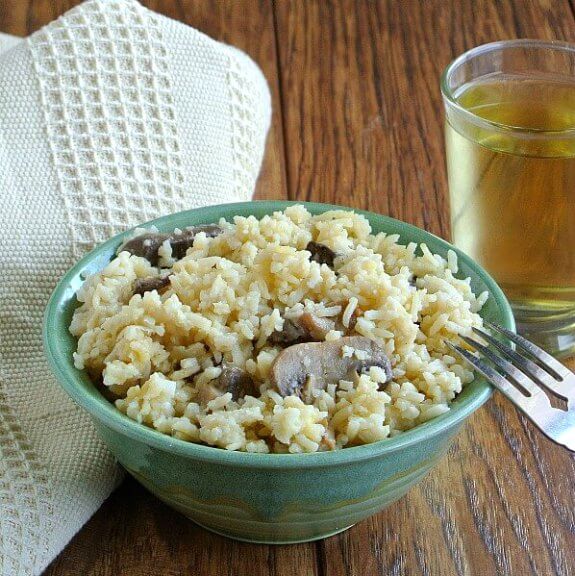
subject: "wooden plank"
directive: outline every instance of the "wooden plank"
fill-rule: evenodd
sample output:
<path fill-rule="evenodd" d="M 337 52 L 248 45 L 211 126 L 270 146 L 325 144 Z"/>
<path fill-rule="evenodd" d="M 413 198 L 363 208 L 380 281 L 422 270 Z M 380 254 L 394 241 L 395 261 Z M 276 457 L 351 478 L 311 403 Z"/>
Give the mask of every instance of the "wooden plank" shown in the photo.
<path fill-rule="evenodd" d="M 448 237 L 449 228 L 443 141 L 442 106 L 438 84 L 440 72 L 455 56 L 476 45 L 498 39 L 525 37 L 575 40 L 574 18 L 567 1 L 500 2 L 450 1 L 332 1 L 277 1 L 276 16 L 290 197 L 349 205 L 386 213 Z M 497 397 L 473 417 L 446 458 L 419 487 L 389 509 L 334 538 L 318 543 L 319 561 L 325 575 L 394 574 L 459 575 L 520 574 L 566 575 L 575 572 L 575 492 L 569 487 L 574 473 L 573 457 L 541 437 L 506 402 Z"/>
<path fill-rule="evenodd" d="M 22 0 L 4 0 L 0 5 L 0 31 L 18 36 L 24 36 L 28 35 L 42 26 L 50 22 L 69 9 L 80 2 L 82 0 L 56 0 L 52 2 L 46 1 Z"/>
<path fill-rule="evenodd" d="M 276 2 L 286 137 L 289 148 L 287 162 L 290 194 L 299 198 L 344 203 L 358 207 L 367 207 L 447 235 L 448 229 L 443 139 L 442 106 L 438 86 L 440 73 L 453 57 L 480 43 L 519 36 L 568 39 L 573 37 L 572 16 L 567 2 L 459 2 L 406 0 L 400 1 L 285 1 Z"/>

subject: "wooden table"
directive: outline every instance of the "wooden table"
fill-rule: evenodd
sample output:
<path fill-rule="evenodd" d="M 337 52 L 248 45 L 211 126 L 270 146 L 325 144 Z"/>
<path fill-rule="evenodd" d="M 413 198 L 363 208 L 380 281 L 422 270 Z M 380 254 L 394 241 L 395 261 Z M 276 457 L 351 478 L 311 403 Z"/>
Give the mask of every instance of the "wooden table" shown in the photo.
<path fill-rule="evenodd" d="M 565 0 L 514 1 L 472 0 L 399 1 L 241 0 L 149 0 L 145 5 L 247 51 L 262 67 L 273 93 L 274 117 L 257 191 L 257 198 L 287 198 L 337 203 L 380 212 L 415 224 L 446 238 L 449 234 L 439 75 L 446 64 L 459 54 L 476 45 L 498 39 L 529 37 L 575 41 L 575 4 Z M 543 438 L 498 396 L 475 414 L 439 466 L 401 501 L 344 533 L 317 543 L 275 547 L 239 543 L 208 533 L 160 503 L 132 480 L 127 479 L 47 570 L 45 576 L 244 575 L 442 575 L 575 575 L 575 459 Z M 21 35 L 31 33 L 71 7 L 77 1 L 3 0 L 0 4 L 0 30 Z"/>

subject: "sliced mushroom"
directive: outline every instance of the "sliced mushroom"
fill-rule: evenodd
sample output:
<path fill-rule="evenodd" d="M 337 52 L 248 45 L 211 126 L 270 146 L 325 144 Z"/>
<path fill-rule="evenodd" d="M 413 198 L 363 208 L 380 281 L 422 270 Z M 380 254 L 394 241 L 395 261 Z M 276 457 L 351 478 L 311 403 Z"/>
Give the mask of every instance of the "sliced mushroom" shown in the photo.
<path fill-rule="evenodd" d="M 164 275 L 162 276 L 154 276 L 145 278 L 141 278 L 137 279 L 134 283 L 133 294 L 138 294 L 142 295 L 146 292 L 157 290 L 158 292 L 170 285 L 170 275 Z"/>
<path fill-rule="evenodd" d="M 346 305 L 345 302 L 338 318 L 319 317 L 309 312 L 303 312 L 296 320 L 285 319 L 282 330 L 273 332 L 269 338 L 271 344 L 282 346 L 290 346 L 294 344 L 324 340 L 328 333 L 333 330 L 337 330 L 347 335 L 353 334 L 358 319 L 362 312 L 360 308 L 356 307 L 349 320 L 347 328 L 343 323 L 341 318 Z"/>
<path fill-rule="evenodd" d="M 271 380 L 273 387 L 283 396 L 288 396 L 294 394 L 301 394 L 302 389 L 308 380 L 317 389 L 326 389 L 328 384 L 336 384 L 340 380 L 352 377 L 354 372 L 361 373 L 374 366 L 384 369 L 387 377 L 386 382 L 390 380 L 392 375 L 390 361 L 381 347 L 371 339 L 361 336 L 347 336 L 335 341 L 325 342 L 312 342 L 294 345 L 287 348 L 280 353 L 273 362 L 271 369 Z M 355 351 L 351 356 L 344 355 L 344 345 Z"/>
<path fill-rule="evenodd" d="M 121 247 L 119 251 L 126 251 L 133 255 L 142 257 L 148 260 L 153 265 L 157 265 L 159 257 L 158 254 L 159 249 L 165 240 L 169 239 L 169 235 L 157 233 L 145 233 L 129 240 L 124 244 Z"/>
<path fill-rule="evenodd" d="M 209 237 L 213 238 L 224 231 L 219 225 L 211 224 L 189 227 L 178 234 L 147 233 L 134 237 L 122 245 L 119 251 L 127 251 L 134 255 L 145 258 L 153 265 L 157 265 L 159 260 L 159 249 L 166 240 L 169 240 L 172 250 L 172 256 L 176 259 L 180 259 L 184 257 L 188 248 L 192 246 L 195 238 L 198 233 L 203 232 Z"/>
<path fill-rule="evenodd" d="M 335 329 L 336 325 L 335 321 L 331 319 L 316 316 L 308 312 L 305 312 L 295 320 L 285 318 L 282 330 L 273 332 L 269 338 L 269 342 L 276 345 L 285 346 L 289 346 L 298 343 L 317 341 L 323 340 L 329 331 Z"/>
<path fill-rule="evenodd" d="M 328 267 L 333 269 L 334 265 L 334 261 L 337 256 L 335 252 L 325 245 L 314 241 L 310 241 L 306 246 L 306 250 L 311 253 L 311 260 L 317 262 L 321 264 L 326 264 Z"/>
<path fill-rule="evenodd" d="M 253 395 L 258 390 L 251 376 L 245 371 L 237 367 L 230 366 L 224 368 L 218 380 L 218 387 L 225 392 L 223 393 L 230 392 L 232 395 L 232 399 L 236 400 L 245 396 L 246 395 Z"/>
<path fill-rule="evenodd" d="M 207 224 L 187 228 L 180 234 L 172 234 L 169 239 L 172 250 L 172 257 L 177 260 L 185 257 L 188 248 L 192 247 L 197 233 L 204 232 L 208 238 L 214 238 L 223 232 L 223 230 L 220 226 L 213 224 Z"/>
<path fill-rule="evenodd" d="M 209 402 L 219 397 L 228 392 L 232 394 L 232 400 L 236 401 L 246 395 L 254 395 L 257 391 L 257 387 L 250 375 L 245 371 L 237 367 L 230 366 L 224 367 L 219 377 L 201 386 L 196 393 L 196 399 L 202 406 L 206 406 Z"/>
<path fill-rule="evenodd" d="M 197 390 L 196 389 L 195 401 L 199 404 L 205 408 L 210 401 L 214 400 L 224 394 L 225 392 L 219 389 L 212 381 L 199 386 Z"/>
<path fill-rule="evenodd" d="M 296 343 L 300 343 L 310 341 L 311 339 L 306 329 L 297 322 L 290 319 L 284 319 L 283 328 L 279 331 L 274 331 L 268 339 L 271 344 L 283 346 L 289 346 Z"/>
<path fill-rule="evenodd" d="M 308 312 L 304 312 L 298 319 L 298 323 L 307 333 L 311 337 L 310 340 L 315 341 L 319 341 L 324 340 L 326 336 L 331 330 L 335 330 L 336 326 L 336 322 L 332 319 L 323 317 L 320 317 Z"/>

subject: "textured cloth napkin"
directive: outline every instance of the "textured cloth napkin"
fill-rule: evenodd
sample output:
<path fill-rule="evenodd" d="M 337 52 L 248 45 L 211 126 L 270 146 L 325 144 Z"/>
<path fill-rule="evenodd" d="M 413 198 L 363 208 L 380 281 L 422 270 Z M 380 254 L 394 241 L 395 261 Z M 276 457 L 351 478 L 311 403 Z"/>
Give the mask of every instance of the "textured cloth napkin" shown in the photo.
<path fill-rule="evenodd" d="M 70 401 L 52 377 L 42 350 L 41 329 L 43 311 L 55 283 L 74 262 L 96 244 L 125 229 L 164 214 L 210 204 L 250 199 L 261 162 L 271 115 L 269 89 L 260 71 L 244 53 L 212 40 L 193 29 L 149 11 L 133 0 L 89 0 L 25 40 L 0 38 L 0 134 L 0 576 L 39 574 L 103 502 L 121 478 L 121 472 L 95 433 L 88 417 Z"/>

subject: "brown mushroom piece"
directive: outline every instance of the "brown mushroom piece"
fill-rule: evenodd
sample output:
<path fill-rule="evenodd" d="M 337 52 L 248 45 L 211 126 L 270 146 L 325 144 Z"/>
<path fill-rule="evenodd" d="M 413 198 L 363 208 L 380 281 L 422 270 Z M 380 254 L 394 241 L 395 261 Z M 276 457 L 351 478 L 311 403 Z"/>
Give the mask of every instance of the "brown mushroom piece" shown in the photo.
<path fill-rule="evenodd" d="M 153 265 L 157 265 L 159 257 L 157 252 L 165 240 L 169 239 L 169 235 L 157 233 L 144 233 L 129 240 L 120 247 L 119 251 L 126 251 L 133 255 L 142 257 L 148 260 Z"/>
<path fill-rule="evenodd" d="M 296 344 L 285 349 L 276 357 L 271 368 L 271 382 L 275 389 L 283 396 L 299 394 L 308 380 L 315 389 L 326 389 L 329 384 L 336 384 L 339 380 L 353 378 L 354 373 L 361 373 L 374 366 L 382 368 L 385 372 L 387 377 L 386 381 L 390 380 L 392 376 L 391 364 L 383 349 L 374 341 L 364 336 L 347 336 L 334 341 Z M 344 356 L 343 351 L 344 346 L 354 349 L 354 354 L 350 356 Z M 355 352 L 359 352 L 359 359 Z"/>
<path fill-rule="evenodd" d="M 268 339 L 271 344 L 282 346 L 289 346 L 296 343 L 300 343 L 310 341 L 309 333 L 296 321 L 289 319 L 284 319 L 283 328 L 279 331 L 274 331 Z"/>
<path fill-rule="evenodd" d="M 257 387 L 250 375 L 245 371 L 237 367 L 228 366 L 223 368 L 222 372 L 219 377 L 201 386 L 196 393 L 196 399 L 201 405 L 206 406 L 210 401 L 219 397 L 228 392 L 232 394 L 232 400 L 236 401 L 246 395 L 254 395 L 257 391 Z"/>
<path fill-rule="evenodd" d="M 248 395 L 256 394 L 257 388 L 252 378 L 247 372 L 242 369 L 237 367 L 230 366 L 224 368 L 218 380 L 218 387 L 226 392 L 231 392 L 233 401 Z"/>
<path fill-rule="evenodd" d="M 333 269 L 334 265 L 334 261 L 337 256 L 335 252 L 325 245 L 314 241 L 310 241 L 306 246 L 306 250 L 311 253 L 311 260 L 317 262 L 321 264 L 326 264 L 329 268 Z"/>
<path fill-rule="evenodd" d="M 180 234 L 172 234 L 169 238 L 172 251 L 172 257 L 177 260 L 185 257 L 188 248 L 192 247 L 197 234 L 204 232 L 208 238 L 214 238 L 223 232 L 223 230 L 220 226 L 213 224 L 209 224 L 205 225 L 200 225 L 184 229 Z"/>
<path fill-rule="evenodd" d="M 336 322 L 331 319 L 316 316 L 308 312 L 305 312 L 295 320 L 285 319 L 282 330 L 273 332 L 268 339 L 271 344 L 282 346 L 290 346 L 297 343 L 300 343 L 325 340 L 324 339 L 328 332 L 336 328 Z"/>
<path fill-rule="evenodd" d="M 306 332 L 310 336 L 312 341 L 319 341 L 324 340 L 327 334 L 332 330 L 336 330 L 336 322 L 332 319 L 324 317 L 320 317 L 308 312 L 304 312 L 298 319 L 298 323 Z"/>
<path fill-rule="evenodd" d="M 149 292 L 155 290 L 159 292 L 170 285 L 170 275 L 164 275 L 162 276 L 155 276 L 144 278 L 138 278 L 134 283 L 133 294 L 137 294 L 142 295 L 146 292 Z"/>
<path fill-rule="evenodd" d="M 189 227 L 178 233 L 167 234 L 157 233 L 145 233 L 129 240 L 121 246 L 119 251 L 127 251 L 133 255 L 139 256 L 145 258 L 154 266 L 158 265 L 159 257 L 159 249 L 166 240 L 169 240 L 172 250 L 172 256 L 176 259 L 181 259 L 186 255 L 187 249 L 191 247 L 197 234 L 203 231 L 210 239 L 217 236 L 224 231 L 219 225 L 212 224 Z"/>

